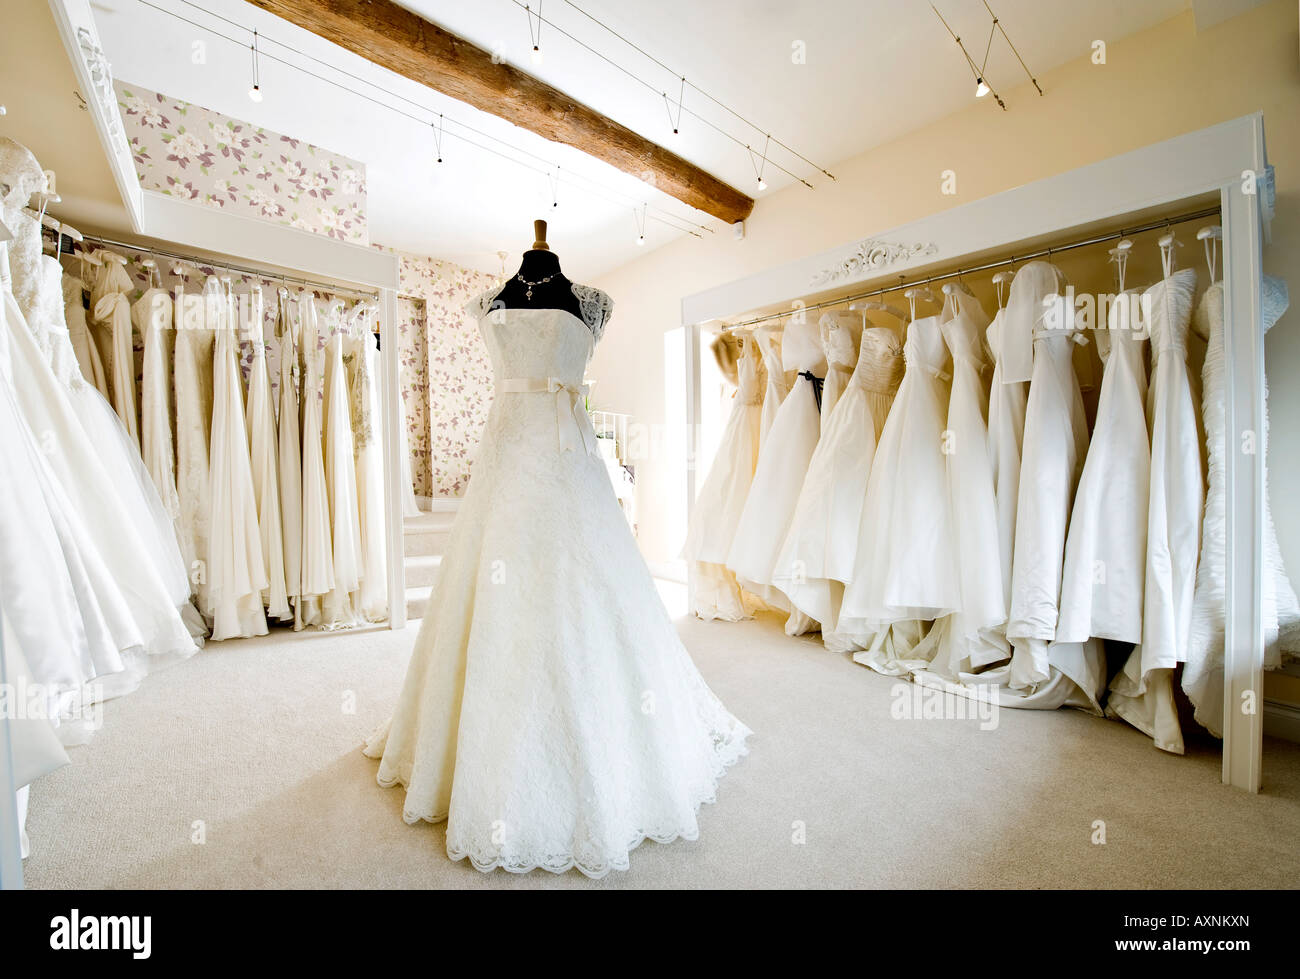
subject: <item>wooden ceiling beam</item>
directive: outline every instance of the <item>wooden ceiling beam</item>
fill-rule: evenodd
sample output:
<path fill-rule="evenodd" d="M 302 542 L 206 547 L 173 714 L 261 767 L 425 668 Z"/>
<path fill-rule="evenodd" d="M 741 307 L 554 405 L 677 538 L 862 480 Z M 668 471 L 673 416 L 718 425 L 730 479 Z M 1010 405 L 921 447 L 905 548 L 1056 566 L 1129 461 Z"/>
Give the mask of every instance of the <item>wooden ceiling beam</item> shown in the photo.
<path fill-rule="evenodd" d="M 731 224 L 746 219 L 754 206 L 752 198 L 700 168 L 508 63 L 494 61 L 492 54 L 388 0 L 248 0 L 255 5 L 379 65 L 546 138 L 576 148 L 652 185 L 686 204 Z"/>

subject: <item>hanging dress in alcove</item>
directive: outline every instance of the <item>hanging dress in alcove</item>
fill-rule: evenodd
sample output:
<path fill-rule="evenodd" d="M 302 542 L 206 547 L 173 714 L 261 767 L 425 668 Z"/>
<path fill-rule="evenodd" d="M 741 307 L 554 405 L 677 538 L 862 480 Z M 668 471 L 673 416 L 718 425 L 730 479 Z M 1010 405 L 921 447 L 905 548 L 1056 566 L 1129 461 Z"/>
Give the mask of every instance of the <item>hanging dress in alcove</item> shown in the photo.
<path fill-rule="evenodd" d="M 950 388 L 951 363 L 938 315 L 912 320 L 904 343 L 905 372 L 876 449 L 858 530 L 858 557 L 853 579 L 846 587 L 836 631 L 872 640 L 868 648 L 854 654 L 855 661 L 889 675 L 899 675 L 924 666 L 929 654 L 912 655 L 921 635 L 921 622 L 944 616 L 959 608 L 960 592 L 948 501 L 944 432 Z"/>
<path fill-rule="evenodd" d="M 1148 386 L 1145 357 L 1148 337 L 1137 313 L 1138 292 L 1132 291 L 1121 294 L 1108 310 L 1107 327 L 1096 331 L 1098 350 L 1104 365 L 1094 427 L 1072 512 L 1065 553 L 1057 639 L 1080 642 L 1093 637 L 1134 644 L 1141 641 L 1151 457 L 1145 406 Z"/>
<path fill-rule="evenodd" d="M 1173 693 L 1173 670 L 1189 655 L 1193 602 L 1204 498 L 1199 414 L 1187 362 L 1187 341 L 1196 286 L 1196 271 L 1190 268 L 1174 272 L 1142 294 L 1142 310 L 1151 341 L 1152 369 L 1146 409 L 1151 439 L 1151 473 L 1148 502 L 1142 640 L 1112 683 L 1106 711 L 1126 720 L 1153 738 L 1157 747 L 1181 755 L 1184 745 Z"/>
<path fill-rule="evenodd" d="M 293 604 L 295 622 L 299 621 L 299 599 L 301 595 L 302 525 L 302 478 L 299 391 L 300 374 L 298 332 L 292 316 L 288 290 L 282 287 L 277 292 L 277 310 L 274 329 L 277 341 L 278 403 L 278 473 L 281 508 L 282 548 L 287 599 Z"/>
<path fill-rule="evenodd" d="M 988 395 L 985 383 L 993 364 L 985 342 L 990 320 L 978 301 L 958 285 L 947 295 L 940 325 L 953 363 L 944 442 L 952 548 L 956 556 L 960 598 L 958 609 L 934 624 L 936 652 L 928 670 L 951 681 L 1007 658 L 1011 652 L 1004 635 L 1007 604 L 1003 588 L 995 482 L 988 451 Z"/>
<path fill-rule="evenodd" d="M 1074 312 L 1062 303 L 1045 307 L 1044 300 L 1056 296 L 1066 281 L 1058 269 L 1046 262 L 1031 262 L 1016 273 L 1008 303 L 1008 358 L 1024 355 L 1025 320 L 1030 322 L 1031 379 L 1027 403 L 1013 555 L 1011 609 L 1006 634 L 1014 650 L 1008 667 L 988 672 L 987 681 L 1005 687 L 1000 696 L 1003 705 L 1039 709 L 1072 706 L 1098 713 L 1107 672 L 1100 642 L 1055 642 L 1059 613 L 1060 591 L 1069 519 L 1079 478 L 1087 452 L 1088 430 L 1079 384 L 1073 367 L 1073 345 L 1086 340 L 1075 329 Z"/>
<path fill-rule="evenodd" d="M 106 399 L 110 398 L 110 388 L 98 348 L 91 334 L 85 304 L 86 285 L 81 278 L 65 273 L 62 284 L 65 307 L 65 315 L 75 354 L 81 371 L 86 380 L 104 395 Z"/>
<path fill-rule="evenodd" d="M 276 619 L 287 620 L 292 617 L 285 579 L 284 542 L 279 481 L 278 436 L 274 414 L 275 409 L 267 363 L 266 344 L 263 331 L 264 303 L 260 287 L 253 286 L 247 298 L 249 309 L 246 319 L 251 356 L 248 380 L 247 411 L 251 473 L 263 562 L 263 572 L 269 585 L 261 595 L 267 614 Z"/>
<path fill-rule="evenodd" d="M 208 567 L 208 614 L 212 620 L 212 639 L 223 639 L 264 635 L 268 632 L 261 593 L 269 587 L 257 516 L 257 498 L 253 486 L 242 380 L 238 360 L 238 318 L 227 280 L 225 296 L 218 319 L 213 356 L 213 405 L 209 477 L 211 507 Z"/>
<path fill-rule="evenodd" d="M 136 288 L 125 268 L 126 259 L 111 252 L 100 252 L 104 262 L 104 277 L 101 284 L 102 294 L 93 307 L 93 316 L 111 336 L 112 354 L 108 369 L 112 384 L 112 405 L 138 450 L 140 446 L 140 439 L 133 328 L 129 295 Z"/>
<path fill-rule="evenodd" d="M 762 400 L 760 424 L 760 447 L 770 431 L 779 409 L 789 391 L 782 355 L 783 332 L 778 325 L 767 325 L 756 328 L 752 335 L 760 353 L 766 380 Z"/>
<path fill-rule="evenodd" d="M 1195 708 L 1195 719 L 1219 738 L 1223 733 L 1226 566 L 1226 405 L 1224 331 L 1224 285 L 1218 281 L 1206 291 L 1197 309 L 1192 326 L 1208 342 L 1203 370 L 1202 408 L 1208 451 L 1208 486 L 1202 530 L 1202 540 L 1195 586 L 1192 627 L 1187 661 L 1182 676 L 1182 686 Z M 1285 569 L 1269 504 L 1266 465 L 1264 503 L 1264 541 L 1261 614 L 1264 637 L 1266 670 L 1279 667 L 1285 653 L 1300 653 L 1300 605 Z M 1269 276 L 1262 277 L 1262 330 L 1267 332 L 1285 312 L 1290 302 L 1285 281 Z M 1267 461 L 1268 414 L 1266 382 L 1264 439 L 1259 448 Z"/>
<path fill-rule="evenodd" d="M 362 571 L 358 604 L 362 617 L 371 622 L 383 621 L 388 613 L 384 494 L 383 456 L 380 423 L 379 389 L 376 380 L 378 361 L 377 335 L 372 328 L 373 307 L 366 305 L 358 318 L 356 336 L 350 343 L 354 360 L 350 379 Z"/>
<path fill-rule="evenodd" d="M 800 576 L 793 576 L 786 593 L 794 606 L 823 627 L 823 641 L 829 649 L 841 651 L 859 647 L 850 637 L 835 630 L 845 583 L 852 580 L 859 559 L 858 530 L 878 438 L 903 375 L 904 359 L 896 332 L 888 328 L 871 327 L 861 332 L 857 365 L 822 432 L 802 487 L 795 513 L 777 566 L 801 569 Z"/>
<path fill-rule="evenodd" d="M 827 366 L 821 401 L 821 429 L 825 431 L 830 417 L 854 370 L 859 356 L 859 346 L 864 324 L 862 316 L 856 313 L 848 312 L 835 314 L 825 313 L 818 322 Z"/>
<path fill-rule="evenodd" d="M 210 441 L 213 407 L 213 357 L 215 336 L 223 302 L 219 280 L 209 276 L 200 295 L 185 295 L 183 281 L 177 286 L 175 302 L 176 330 L 173 383 L 176 409 L 177 490 L 180 506 L 178 526 L 181 549 L 198 607 L 205 612 L 208 607 L 208 565 L 211 509 L 210 472 Z"/>
<path fill-rule="evenodd" d="M 754 476 L 759 450 L 764 375 L 758 345 L 752 335 L 743 338 L 737 365 L 737 388 L 733 395 L 732 410 L 720 438 L 714 458 L 695 501 L 683 555 L 688 563 L 688 582 L 691 606 L 698 618 L 738 621 L 752 617 L 735 577 L 725 564 Z"/>
<path fill-rule="evenodd" d="M 295 628 L 320 624 L 322 620 L 322 598 L 334 589 L 333 549 L 328 490 L 325 471 L 323 443 L 322 392 L 325 357 L 316 305 L 310 293 L 304 291 L 298 299 L 301 351 L 304 370 L 301 392 L 302 468 L 302 554 L 300 563 L 301 583 L 300 615 L 295 621 Z"/>
<path fill-rule="evenodd" d="M 172 355 L 176 314 L 174 303 L 170 295 L 162 288 L 149 288 L 131 308 L 132 322 L 144 339 L 141 396 L 141 450 L 144 461 L 166 511 L 175 525 L 180 515 L 180 502 L 176 485 L 172 423 L 173 412 L 171 395 L 173 374 Z"/>
<path fill-rule="evenodd" d="M 327 315 L 328 340 L 325 351 L 323 448 L 325 481 L 328 492 L 334 586 L 322 599 L 322 627 L 326 629 L 351 627 L 357 623 L 356 601 L 362 569 L 362 558 L 354 454 L 354 442 L 344 349 L 348 339 L 341 301 L 336 300 L 330 303 Z"/>
<path fill-rule="evenodd" d="M 777 568 L 778 557 L 791 521 L 808 465 L 821 433 L 816 383 L 825 374 L 825 359 L 818 326 L 805 318 L 792 317 L 786 326 L 781 342 L 782 365 L 768 363 L 769 379 L 774 366 L 778 374 L 787 369 L 799 372 L 797 382 L 783 401 L 765 441 L 761 443 L 755 475 L 726 562 L 744 588 L 775 607 L 788 612 L 792 609 L 783 592 L 781 578 L 788 584 L 789 570 Z M 810 624 L 802 613 L 795 612 L 787 622 L 787 630 L 805 631 Z"/>

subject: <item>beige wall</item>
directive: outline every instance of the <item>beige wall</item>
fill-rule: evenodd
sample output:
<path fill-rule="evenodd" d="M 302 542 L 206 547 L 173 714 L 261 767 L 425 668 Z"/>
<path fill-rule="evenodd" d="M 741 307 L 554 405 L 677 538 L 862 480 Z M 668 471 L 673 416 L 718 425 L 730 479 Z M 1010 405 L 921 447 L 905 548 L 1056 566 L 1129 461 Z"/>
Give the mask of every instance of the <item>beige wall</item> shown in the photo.
<path fill-rule="evenodd" d="M 672 243 L 603 277 L 598 284 L 614 297 L 617 312 L 592 364 L 602 408 L 631 412 L 641 424 L 664 424 L 664 333 L 679 326 L 681 297 L 917 219 L 931 213 L 1253 111 L 1264 111 L 1269 156 L 1277 171 L 1277 214 L 1265 270 L 1290 279 L 1294 306 L 1269 335 L 1267 348 L 1272 426 L 1270 473 L 1275 517 L 1288 566 L 1300 572 L 1300 508 L 1285 504 L 1300 494 L 1300 368 L 1300 60 L 1296 0 L 1277 0 L 1198 34 L 1191 12 L 1109 45 L 1105 66 L 1092 65 L 1087 53 L 1040 78 L 1046 95 L 1040 99 L 1028 85 L 1004 93 L 1011 111 L 971 99 L 970 108 L 831 168 L 839 180 L 821 183 L 815 193 L 796 185 L 758 202 L 741 243 L 724 233 Z M 672 559 L 682 541 L 674 513 L 685 492 L 681 461 L 662 453 L 637 465 L 641 546 L 652 563 Z M 956 171 L 958 195 L 940 195 L 940 172 Z M 1184 262 L 1199 261 L 1188 233 Z M 905 93 L 890 92 L 880 98 L 906 98 Z"/>

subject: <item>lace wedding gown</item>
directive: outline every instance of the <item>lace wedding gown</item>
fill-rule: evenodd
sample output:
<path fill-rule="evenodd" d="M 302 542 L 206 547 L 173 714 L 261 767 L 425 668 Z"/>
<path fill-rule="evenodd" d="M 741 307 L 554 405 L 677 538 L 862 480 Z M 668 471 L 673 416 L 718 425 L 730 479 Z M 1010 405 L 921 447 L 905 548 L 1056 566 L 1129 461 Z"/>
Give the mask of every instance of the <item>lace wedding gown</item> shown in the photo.
<path fill-rule="evenodd" d="M 325 479 L 328 495 L 332 545 L 333 586 L 322 598 L 322 627 L 327 629 L 348 628 L 357 625 L 357 600 L 362 570 L 362 554 L 356 478 L 354 441 L 350 399 L 344 355 L 345 345 L 351 342 L 344 320 L 342 301 L 335 300 L 329 305 L 327 317 L 329 334 L 324 354 L 325 362 L 323 397 L 323 455 Z"/>
<path fill-rule="evenodd" d="M 1226 566 L 1226 479 L 1224 455 L 1227 446 L 1224 335 L 1224 286 L 1218 281 L 1207 290 L 1195 314 L 1194 327 L 1208 342 L 1202 374 L 1202 407 L 1208 451 L 1208 480 L 1199 563 L 1196 576 L 1190 644 L 1181 684 L 1195 708 L 1195 719 L 1215 735 L 1223 736 Z M 1300 653 L 1300 605 L 1286 572 L 1270 510 L 1266 475 L 1264 503 L 1264 543 L 1261 616 L 1265 640 L 1265 669 L 1281 666 L 1282 653 Z M 1266 333 L 1288 308 L 1289 298 L 1285 281 L 1265 275 L 1262 290 L 1262 327 Z M 1258 448 L 1267 457 L 1268 418 L 1266 402 L 1263 444 Z"/>
<path fill-rule="evenodd" d="M 302 498 L 300 579 L 300 597 L 294 629 L 322 622 L 322 601 L 334 588 L 333 544 L 323 445 L 322 389 L 325 358 L 320 336 L 318 311 L 310 293 L 303 292 L 298 299 L 301 351 L 304 370 L 301 391 L 301 464 Z"/>
<path fill-rule="evenodd" d="M 274 330 L 277 343 L 278 407 L 277 422 L 277 457 L 281 512 L 282 550 L 287 598 L 293 606 L 295 622 L 299 621 L 299 607 L 301 591 L 302 510 L 302 479 L 300 426 L 298 330 L 291 314 L 288 289 L 281 287 L 277 292 L 277 307 Z"/>
<path fill-rule="evenodd" d="M 357 335 L 351 343 L 352 372 L 350 377 L 362 572 L 358 600 L 360 615 L 369 622 L 383 621 L 388 612 L 385 525 L 383 493 L 383 446 L 381 440 L 379 390 L 376 380 L 379 352 L 372 326 L 372 308 L 367 306 L 361 311 Z"/>
<path fill-rule="evenodd" d="M 724 566 L 753 478 L 758 456 L 762 407 L 762 364 L 757 346 L 752 336 L 744 339 L 737 363 L 737 388 L 733 395 L 732 411 L 722 434 L 712 463 L 695 502 L 683 555 L 688 562 L 689 591 L 693 610 L 700 619 L 738 621 L 752 617 L 734 574 Z"/>
<path fill-rule="evenodd" d="M 780 407 L 789 391 L 789 387 L 782 360 L 782 332 L 779 326 L 759 326 L 752 335 L 761 355 L 766 381 L 763 394 L 760 418 L 760 445 L 767 437 Z"/>
<path fill-rule="evenodd" d="M 264 304 L 260 288 L 254 285 L 249 295 L 250 310 L 248 321 L 251 356 L 248 379 L 247 419 L 252 480 L 263 562 L 262 567 L 268 585 L 261 595 L 267 614 L 282 621 L 292 618 L 286 583 L 279 466 L 279 443 L 264 334 Z"/>
<path fill-rule="evenodd" d="M 648 838 L 661 842 L 699 836 L 698 808 L 714 798 L 719 778 L 744 752 L 749 730 L 730 715 L 706 685 L 677 636 L 612 491 L 583 402 L 583 374 L 610 310 L 605 294 L 575 284 L 584 319 L 554 308 L 490 310 L 491 292 L 472 305 L 496 372 L 497 394 L 394 715 L 365 745 L 365 754 L 380 759 L 379 784 L 405 786 L 404 820 L 447 821 L 446 850 L 453 860 L 468 858 L 477 869 L 579 871 L 593 878 L 629 866 L 629 851 Z"/>
<path fill-rule="evenodd" d="M 863 317 L 856 313 L 824 314 L 819 321 L 823 349 L 826 361 L 826 374 L 823 385 L 820 407 L 821 429 L 825 431 L 832 413 L 854 370 L 859 356 L 859 347 L 864 326 Z"/>

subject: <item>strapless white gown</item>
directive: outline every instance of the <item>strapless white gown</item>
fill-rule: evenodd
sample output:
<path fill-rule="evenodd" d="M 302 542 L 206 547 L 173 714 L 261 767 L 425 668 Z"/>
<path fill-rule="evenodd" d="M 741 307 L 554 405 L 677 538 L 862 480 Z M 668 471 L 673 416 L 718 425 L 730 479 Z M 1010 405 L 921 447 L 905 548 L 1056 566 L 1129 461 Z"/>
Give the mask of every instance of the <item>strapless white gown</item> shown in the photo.
<path fill-rule="evenodd" d="M 394 715 L 365 745 L 366 755 L 380 759 L 379 784 L 405 786 L 404 820 L 447 821 L 446 852 L 481 869 L 579 871 L 594 878 L 629 866 L 629 851 L 648 838 L 663 842 L 699 835 L 698 808 L 714 799 L 719 778 L 744 752 L 749 730 L 718 702 L 682 646 L 616 499 L 583 404 L 583 374 L 610 308 L 605 294 L 577 286 L 586 322 L 561 309 L 513 309 L 487 313 L 491 293 L 473 305 L 494 366 L 497 393 Z"/>

